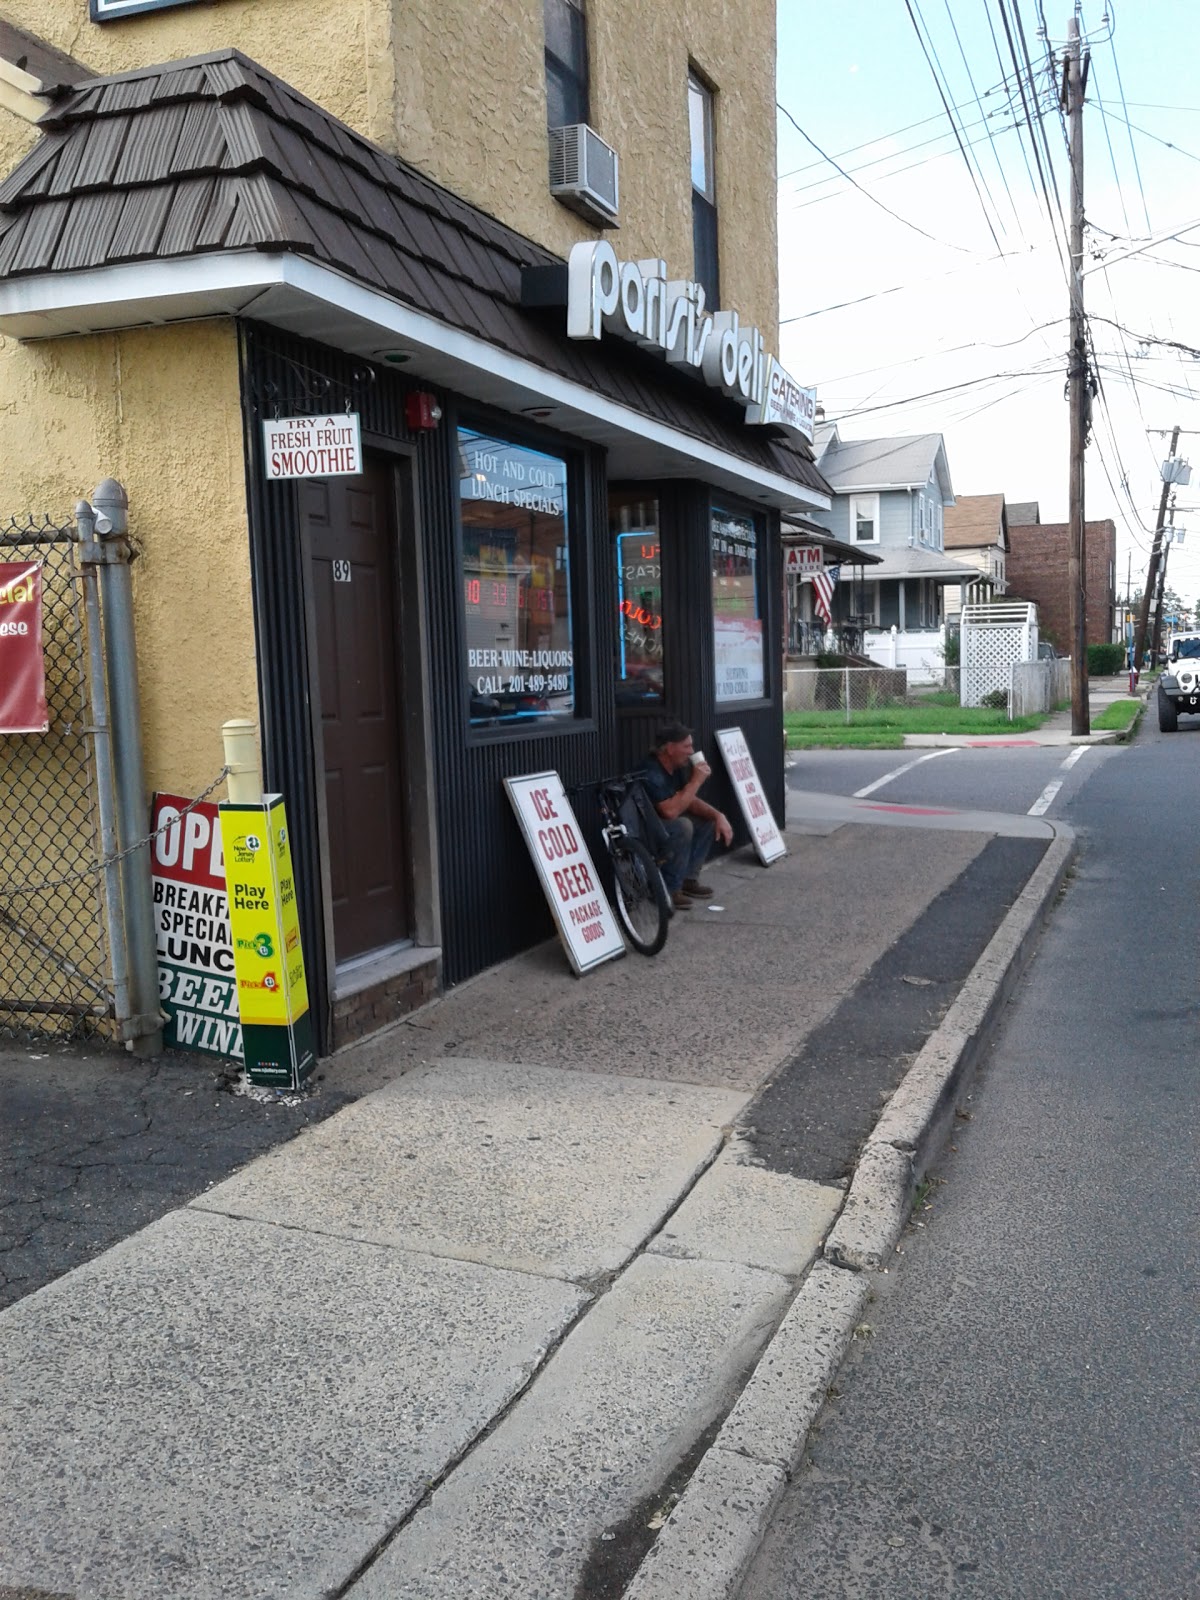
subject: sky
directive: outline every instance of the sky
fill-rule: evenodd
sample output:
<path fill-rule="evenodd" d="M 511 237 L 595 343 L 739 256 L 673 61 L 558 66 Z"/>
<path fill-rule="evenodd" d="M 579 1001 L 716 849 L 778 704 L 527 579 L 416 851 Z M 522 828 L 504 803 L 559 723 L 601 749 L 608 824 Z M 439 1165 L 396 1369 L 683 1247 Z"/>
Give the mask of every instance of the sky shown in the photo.
<path fill-rule="evenodd" d="M 1065 130 L 1049 81 L 1048 52 L 1061 64 L 1074 0 L 778 0 L 778 127 L 781 359 L 798 381 L 817 388 L 819 403 L 847 440 L 939 431 L 944 436 L 954 490 L 960 495 L 1002 492 L 1009 502 L 1037 500 L 1043 522 L 1067 520 L 1069 417 L 1064 390 L 1068 319 L 1069 174 Z M 1117 597 L 1144 584 L 1173 426 L 1182 427 L 1178 454 L 1195 462 L 1193 484 L 1177 489 L 1175 521 L 1185 537 L 1170 547 L 1166 583 L 1192 605 L 1200 594 L 1200 358 L 1200 249 L 1200 6 L 1189 0 L 1089 0 L 1076 13 L 1090 63 L 1084 120 L 1085 302 L 1101 387 L 1085 461 L 1085 514 L 1117 524 Z M 1035 136 L 1027 125 L 1004 22 L 1012 35 Z M 1112 258 L 1187 225 L 1192 230 L 1119 261 Z"/>

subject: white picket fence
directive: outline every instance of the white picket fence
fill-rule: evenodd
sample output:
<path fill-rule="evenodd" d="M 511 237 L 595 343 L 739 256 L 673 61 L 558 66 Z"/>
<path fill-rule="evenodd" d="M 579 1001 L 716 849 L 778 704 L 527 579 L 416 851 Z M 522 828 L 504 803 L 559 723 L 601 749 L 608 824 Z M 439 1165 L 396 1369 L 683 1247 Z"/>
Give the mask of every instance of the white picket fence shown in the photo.
<path fill-rule="evenodd" d="M 943 633 L 941 629 L 900 630 L 894 626 L 889 629 L 868 629 L 864 635 L 863 652 L 881 665 L 891 668 L 903 668 L 907 673 L 909 682 L 914 685 L 937 686 L 943 682 L 945 670 Z"/>

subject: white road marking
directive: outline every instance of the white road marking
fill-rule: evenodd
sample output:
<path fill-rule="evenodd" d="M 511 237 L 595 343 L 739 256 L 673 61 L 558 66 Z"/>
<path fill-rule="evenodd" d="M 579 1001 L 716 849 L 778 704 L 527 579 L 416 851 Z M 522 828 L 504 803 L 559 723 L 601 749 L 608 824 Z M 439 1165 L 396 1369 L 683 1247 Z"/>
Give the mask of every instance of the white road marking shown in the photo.
<path fill-rule="evenodd" d="M 1088 748 L 1086 745 L 1079 745 L 1061 764 L 1064 770 L 1068 769 L 1074 765 L 1085 753 Z"/>
<path fill-rule="evenodd" d="M 958 747 L 948 747 L 931 751 L 886 774 L 869 785 L 853 794 L 852 798 L 865 798 L 880 788 L 924 762 L 937 757 L 954 753 Z"/>
<path fill-rule="evenodd" d="M 1046 812 L 1062 786 L 1062 780 L 1056 780 L 1049 783 L 1027 814 L 1031 816 L 1041 816 Z"/>

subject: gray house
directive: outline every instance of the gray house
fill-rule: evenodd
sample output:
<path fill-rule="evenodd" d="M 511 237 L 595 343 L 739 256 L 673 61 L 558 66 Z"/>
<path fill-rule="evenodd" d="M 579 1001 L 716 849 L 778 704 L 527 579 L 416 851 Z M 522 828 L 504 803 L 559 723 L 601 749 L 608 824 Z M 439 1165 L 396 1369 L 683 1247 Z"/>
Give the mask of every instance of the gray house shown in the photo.
<path fill-rule="evenodd" d="M 834 492 L 830 511 L 811 513 L 835 538 L 880 557 L 850 594 L 835 595 L 835 619 L 850 619 L 849 605 L 864 636 L 872 629 L 896 630 L 900 636 L 940 633 L 944 617 L 943 588 L 971 582 L 979 573 L 944 554 L 944 510 L 955 502 L 942 435 L 936 433 L 856 441 L 842 440 L 836 425 L 818 426 L 814 448 L 819 470 Z"/>

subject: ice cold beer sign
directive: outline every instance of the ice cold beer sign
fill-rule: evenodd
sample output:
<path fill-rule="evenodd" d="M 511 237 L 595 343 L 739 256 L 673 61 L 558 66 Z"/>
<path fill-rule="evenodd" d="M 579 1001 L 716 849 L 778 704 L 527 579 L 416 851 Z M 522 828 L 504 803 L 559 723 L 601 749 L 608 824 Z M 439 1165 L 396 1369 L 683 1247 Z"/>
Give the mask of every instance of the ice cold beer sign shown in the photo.
<path fill-rule="evenodd" d="M 759 328 L 741 324 L 737 310 L 707 312 L 704 287 L 693 281 L 668 279 L 665 261 L 653 259 L 622 263 L 606 240 L 574 245 L 568 260 L 567 333 L 572 339 L 599 340 L 605 331 L 661 353 L 670 364 L 696 369 L 706 382 L 745 407 L 747 423 L 776 426 L 812 442 L 816 391 L 799 386 L 766 349 Z"/>

